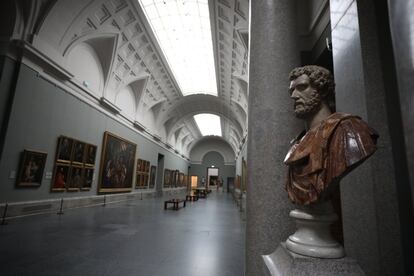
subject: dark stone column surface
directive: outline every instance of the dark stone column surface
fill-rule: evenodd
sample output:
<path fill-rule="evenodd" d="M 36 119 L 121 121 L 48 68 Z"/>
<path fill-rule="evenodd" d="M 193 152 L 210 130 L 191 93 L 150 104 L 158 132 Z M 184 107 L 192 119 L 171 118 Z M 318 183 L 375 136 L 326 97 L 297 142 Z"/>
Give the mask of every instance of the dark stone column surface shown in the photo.
<path fill-rule="evenodd" d="M 293 206 L 288 200 L 284 185 L 287 170 L 283 162 L 289 146 L 289 141 L 298 134 L 301 128 L 301 122 L 293 116 L 293 103 L 288 94 L 288 88 L 289 84 L 288 75 L 293 68 L 299 65 L 299 52 L 297 48 L 295 1 L 287 0 L 256 1 L 250 1 L 251 7 L 250 37 L 249 118 L 249 123 L 247 157 L 247 166 L 248 176 L 247 193 L 246 276 L 254 276 L 264 275 L 262 255 L 269 254 L 276 250 L 279 244 L 295 231 L 294 224 L 288 215 Z"/>

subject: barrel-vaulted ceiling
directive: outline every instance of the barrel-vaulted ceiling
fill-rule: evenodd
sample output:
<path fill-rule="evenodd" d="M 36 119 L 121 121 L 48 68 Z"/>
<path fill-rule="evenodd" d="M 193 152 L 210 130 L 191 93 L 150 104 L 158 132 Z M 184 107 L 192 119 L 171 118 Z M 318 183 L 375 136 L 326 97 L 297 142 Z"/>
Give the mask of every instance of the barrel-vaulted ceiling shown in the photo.
<path fill-rule="evenodd" d="M 202 136 L 193 118 L 195 114 L 210 113 L 221 117 L 222 137 L 237 152 L 247 132 L 248 92 L 247 88 L 248 70 L 247 58 L 248 36 L 248 0 L 208 0 L 211 22 L 218 95 L 195 94 L 187 96 L 183 95 L 141 7 L 138 0 L 35 0 L 26 2 L 28 13 L 21 13 L 25 26 L 18 32 L 22 34 L 31 28 L 33 34 L 28 43 L 37 51 L 46 55 L 67 72 L 67 82 L 83 90 L 86 96 L 109 109 L 125 121 L 129 122 L 187 157 L 191 149 Z M 207 0 L 180 0 L 186 2 L 206 2 Z M 164 3 L 178 0 L 163 0 Z"/>

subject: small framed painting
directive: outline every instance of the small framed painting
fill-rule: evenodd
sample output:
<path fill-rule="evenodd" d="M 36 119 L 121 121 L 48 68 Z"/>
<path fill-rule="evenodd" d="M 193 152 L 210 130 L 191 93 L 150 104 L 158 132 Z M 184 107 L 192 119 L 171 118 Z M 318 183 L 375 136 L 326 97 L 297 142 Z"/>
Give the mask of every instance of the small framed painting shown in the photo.
<path fill-rule="evenodd" d="M 88 166 L 92 167 L 95 165 L 95 161 L 97 149 L 97 146 L 91 144 L 87 144 L 89 145 L 86 145 L 85 156 L 85 165 Z"/>
<path fill-rule="evenodd" d="M 62 164 L 56 163 L 55 166 L 54 173 L 54 177 L 53 177 L 51 190 L 54 191 L 65 191 L 67 184 L 69 173 L 70 165 L 68 164 Z"/>
<path fill-rule="evenodd" d="M 22 154 L 16 185 L 18 187 L 39 187 L 41 184 L 46 161 L 47 157 L 47 153 L 41 152 L 36 151 L 24 150 Z"/>
<path fill-rule="evenodd" d="M 56 161 L 59 162 L 66 163 L 70 163 L 72 151 L 74 140 L 68 137 L 62 136 L 60 136 L 58 140 L 58 144 Z"/>
<path fill-rule="evenodd" d="M 69 178 L 66 184 L 66 187 L 68 191 L 79 191 L 79 190 L 83 184 L 83 180 L 82 169 L 84 169 L 80 166 L 72 166 L 70 169 Z"/>
<path fill-rule="evenodd" d="M 86 191 L 86 190 L 90 190 L 92 186 L 94 173 L 94 168 L 84 168 L 83 176 L 83 180 L 81 188 L 81 190 Z"/>
<path fill-rule="evenodd" d="M 84 142 L 78 141 L 74 141 L 73 149 L 72 153 L 72 157 L 71 159 L 73 164 L 83 165 L 85 153 L 86 144 Z"/>

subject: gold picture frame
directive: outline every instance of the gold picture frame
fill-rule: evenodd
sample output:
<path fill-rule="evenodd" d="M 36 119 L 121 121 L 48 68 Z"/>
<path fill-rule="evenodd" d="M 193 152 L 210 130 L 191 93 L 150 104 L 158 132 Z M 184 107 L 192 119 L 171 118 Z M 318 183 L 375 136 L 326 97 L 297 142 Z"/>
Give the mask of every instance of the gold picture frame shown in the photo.
<path fill-rule="evenodd" d="M 136 151 L 137 145 L 110 132 L 106 131 L 104 135 L 100 168 L 100 174 L 98 188 L 98 193 L 110 193 L 127 192 L 132 191 L 135 160 Z"/>
<path fill-rule="evenodd" d="M 22 153 L 18 174 L 16 181 L 16 187 L 39 187 L 41 184 L 43 178 L 43 174 L 47 157 L 47 153 L 38 151 L 27 150 L 25 149 Z"/>

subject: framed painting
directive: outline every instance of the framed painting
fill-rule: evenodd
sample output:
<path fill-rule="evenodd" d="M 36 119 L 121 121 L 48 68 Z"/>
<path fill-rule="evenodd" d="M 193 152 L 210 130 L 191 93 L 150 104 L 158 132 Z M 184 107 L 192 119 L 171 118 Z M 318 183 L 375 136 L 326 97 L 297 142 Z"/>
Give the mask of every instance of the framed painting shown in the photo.
<path fill-rule="evenodd" d="M 16 182 L 16 187 L 39 187 L 41 184 L 46 161 L 47 157 L 47 153 L 35 151 L 25 150 L 22 153 L 21 158 L 20 165 Z"/>
<path fill-rule="evenodd" d="M 137 161 L 137 171 L 140 172 L 141 170 L 142 165 L 142 161 L 143 160 L 139 159 Z"/>
<path fill-rule="evenodd" d="M 87 144 L 86 146 L 85 153 L 85 166 L 94 167 L 95 165 L 96 154 L 97 150 L 97 146 L 91 144 Z"/>
<path fill-rule="evenodd" d="M 60 136 L 58 140 L 58 145 L 57 150 L 56 161 L 59 162 L 66 163 L 70 163 L 71 159 L 72 152 L 72 148 L 74 143 L 74 140 L 68 137 L 62 136 Z"/>
<path fill-rule="evenodd" d="M 134 164 L 136 152 L 136 145 L 128 141 L 109 132 L 105 132 L 103 142 L 103 146 L 101 158 L 101 162 L 99 184 L 98 193 L 106 193 L 127 192 L 132 190 L 134 170 Z"/>
<path fill-rule="evenodd" d="M 184 185 L 184 173 L 179 173 L 179 181 L 178 182 L 180 187 L 183 187 Z"/>
<path fill-rule="evenodd" d="M 138 172 L 136 176 L 136 183 L 135 188 L 139 189 L 143 189 L 147 188 L 145 184 L 144 183 L 144 175 L 140 172 Z"/>
<path fill-rule="evenodd" d="M 171 173 L 171 171 L 167 169 L 165 169 L 164 174 L 164 187 L 170 187 Z"/>
<path fill-rule="evenodd" d="M 70 169 L 69 173 L 69 177 L 67 183 L 66 182 L 66 187 L 68 191 L 79 191 L 83 184 L 83 177 L 82 172 L 83 168 L 80 166 L 72 166 Z"/>
<path fill-rule="evenodd" d="M 83 174 L 83 179 L 82 183 L 81 190 L 85 191 L 86 190 L 90 190 L 92 186 L 93 181 L 94 169 L 95 168 L 84 168 L 83 171 L 82 176 Z"/>
<path fill-rule="evenodd" d="M 177 187 L 178 173 L 178 171 L 176 170 L 174 170 L 171 175 L 172 176 L 171 179 L 172 177 L 171 182 L 171 186 L 173 187 Z"/>
<path fill-rule="evenodd" d="M 78 141 L 75 140 L 73 145 L 72 156 L 71 160 L 73 164 L 82 165 L 83 165 L 84 161 L 86 145 L 84 142 Z"/>
<path fill-rule="evenodd" d="M 69 175 L 70 165 L 68 164 L 62 164 L 56 163 L 55 166 L 54 172 L 54 176 L 52 182 L 51 190 L 54 191 L 63 191 L 66 189 L 66 185 Z"/>
<path fill-rule="evenodd" d="M 156 166 L 151 166 L 150 173 L 149 188 L 152 189 L 155 187 L 156 170 Z"/>

